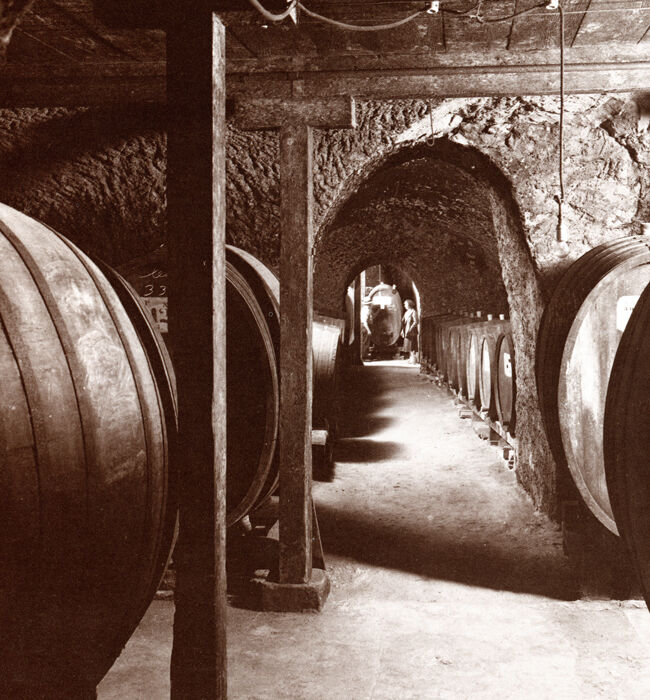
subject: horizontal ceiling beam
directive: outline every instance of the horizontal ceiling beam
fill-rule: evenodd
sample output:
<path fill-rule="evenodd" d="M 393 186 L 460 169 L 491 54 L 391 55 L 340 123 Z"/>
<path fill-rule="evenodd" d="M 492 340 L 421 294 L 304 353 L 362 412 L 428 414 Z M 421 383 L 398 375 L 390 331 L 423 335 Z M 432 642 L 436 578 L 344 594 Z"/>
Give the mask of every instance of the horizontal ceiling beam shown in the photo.
<path fill-rule="evenodd" d="M 236 123 L 241 129 L 250 130 L 279 128 L 288 124 L 304 124 L 315 127 L 328 128 L 347 128 L 356 127 L 355 103 L 353 98 L 346 96 L 340 96 L 328 100 L 312 99 L 308 100 L 292 98 L 288 99 L 260 98 L 241 98 L 235 101 L 232 115 Z"/>
<path fill-rule="evenodd" d="M 560 85 L 559 64 L 505 65 L 459 65 L 420 70 L 316 71 L 298 74 L 250 74 L 230 73 L 227 78 L 228 97 L 317 100 L 345 96 L 373 99 L 539 95 L 558 94 Z M 95 106 L 165 102 L 165 61 L 138 62 L 63 64 L 6 64 L 0 67 L 0 107 Z M 565 68 L 565 88 L 567 93 L 650 91 L 650 62 L 632 61 L 604 63 L 568 63 Z"/>
<path fill-rule="evenodd" d="M 493 66 L 460 66 L 425 71 L 365 71 L 327 72 L 304 74 L 297 80 L 273 80 L 272 76 L 228 75 L 228 96 L 242 95 L 281 98 L 299 95 L 307 99 L 316 97 L 323 98 L 345 95 L 373 99 L 546 95 L 560 93 L 560 65 Z M 620 92 L 638 90 L 650 90 L 650 63 L 646 62 L 628 63 L 599 63 L 569 64 L 565 66 L 565 93 Z"/>
<path fill-rule="evenodd" d="M 0 107 L 113 106 L 123 104 L 154 103 L 163 104 L 166 100 L 166 61 L 148 62 L 37 64 L 5 64 L 0 67 Z"/>

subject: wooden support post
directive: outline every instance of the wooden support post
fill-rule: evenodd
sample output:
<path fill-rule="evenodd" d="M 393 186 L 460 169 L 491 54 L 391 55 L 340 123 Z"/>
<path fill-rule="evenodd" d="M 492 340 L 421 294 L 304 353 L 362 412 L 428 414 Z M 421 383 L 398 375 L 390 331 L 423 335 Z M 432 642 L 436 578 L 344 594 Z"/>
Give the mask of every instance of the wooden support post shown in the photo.
<path fill-rule="evenodd" d="M 362 275 L 359 275 L 356 279 L 354 285 L 354 341 L 352 350 L 353 354 L 353 364 L 358 365 L 362 364 L 362 355 L 361 328 L 362 294 L 361 285 Z"/>
<path fill-rule="evenodd" d="M 279 461 L 280 494 L 279 499 L 279 582 L 262 581 L 262 602 L 267 609 L 284 610 L 320 609 L 329 591 L 329 581 L 323 570 L 312 571 L 312 403 L 313 237 L 312 127 L 350 127 L 355 125 L 354 103 L 350 97 L 324 101 L 295 99 L 281 100 L 260 98 L 235 102 L 234 118 L 241 129 L 280 128 L 280 216 L 281 220 L 280 265 L 280 392 Z"/>
<path fill-rule="evenodd" d="M 312 337 L 313 303 L 312 254 L 313 241 L 312 147 L 312 127 L 305 123 L 289 124 L 280 129 L 280 188 L 281 192 L 280 295 L 281 318 L 280 329 L 280 475 L 280 583 L 308 583 L 312 574 L 311 497 L 312 473 L 311 446 L 312 392 Z"/>
<path fill-rule="evenodd" d="M 207 5 L 197 3 L 190 13 L 173 13 L 167 33 L 168 98 L 168 222 L 170 257 L 169 334 L 173 350 L 178 389 L 180 437 L 175 459 L 180 471 L 180 532 L 175 557 L 177 568 L 176 606 L 171 671 L 171 697 L 179 700 L 226 699 L 226 639 L 225 628 L 226 590 L 225 557 L 226 422 L 225 290 L 225 29 Z"/>

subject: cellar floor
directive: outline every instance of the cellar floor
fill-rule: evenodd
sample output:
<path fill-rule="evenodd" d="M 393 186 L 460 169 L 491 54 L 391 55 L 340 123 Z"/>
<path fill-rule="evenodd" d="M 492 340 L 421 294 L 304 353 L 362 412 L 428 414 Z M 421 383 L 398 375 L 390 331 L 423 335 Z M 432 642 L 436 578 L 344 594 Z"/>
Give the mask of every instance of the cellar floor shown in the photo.
<path fill-rule="evenodd" d="M 559 528 L 535 510 L 496 449 L 476 436 L 469 420 L 460 420 L 450 396 L 404 362 L 375 362 L 351 373 L 344 383 L 348 396 L 341 423 L 345 434 L 337 448 L 336 474 L 332 482 L 315 484 L 314 494 L 332 590 L 323 613 L 299 614 L 268 613 L 228 607 L 229 698 L 265 700 L 291 699 L 378 700 L 490 698 L 616 699 L 650 698 L 650 617 L 643 602 L 577 599 L 577 581 L 562 549 Z M 98 689 L 100 700 L 160 699 L 169 697 L 168 665 L 171 649 L 172 601 L 155 600 L 125 650 Z"/>

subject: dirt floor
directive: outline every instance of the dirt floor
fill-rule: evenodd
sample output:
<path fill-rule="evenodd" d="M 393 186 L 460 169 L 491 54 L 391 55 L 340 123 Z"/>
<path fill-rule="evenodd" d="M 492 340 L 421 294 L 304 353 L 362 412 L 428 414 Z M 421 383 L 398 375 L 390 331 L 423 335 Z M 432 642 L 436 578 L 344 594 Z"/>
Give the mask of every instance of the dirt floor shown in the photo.
<path fill-rule="evenodd" d="M 578 585 L 562 549 L 559 527 L 536 512 L 496 448 L 477 438 L 469 420 L 461 420 L 449 395 L 404 362 L 377 362 L 350 373 L 345 382 L 347 398 L 341 421 L 345 436 L 337 447 L 334 481 L 315 484 L 314 493 L 332 591 L 322 614 L 290 614 L 257 612 L 233 606 L 229 607 L 229 697 L 262 700 L 283 698 L 352 700 L 461 699 L 465 698 L 644 699 L 650 697 L 650 616 L 642 602 L 578 600 Z M 98 691 L 100 700 L 168 698 L 168 672 L 173 602 L 157 600 Z"/>

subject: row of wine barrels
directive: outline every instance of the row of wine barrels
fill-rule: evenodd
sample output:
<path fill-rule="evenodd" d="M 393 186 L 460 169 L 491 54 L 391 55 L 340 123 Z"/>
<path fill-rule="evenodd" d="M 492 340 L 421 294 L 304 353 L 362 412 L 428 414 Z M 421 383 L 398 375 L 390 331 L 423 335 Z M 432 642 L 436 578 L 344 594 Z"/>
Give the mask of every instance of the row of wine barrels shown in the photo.
<path fill-rule="evenodd" d="M 605 474 L 603 429 L 606 395 L 614 359 L 629 318 L 639 296 L 650 281 L 650 252 L 647 241 L 640 237 L 627 237 L 598 246 L 581 257 L 570 266 L 558 284 L 544 314 L 538 335 L 536 372 L 539 401 L 547 436 L 558 467 L 568 469 L 585 503 L 600 522 L 612 532 L 618 534 Z"/>
<path fill-rule="evenodd" d="M 650 464 L 648 458 L 648 446 L 650 442 L 650 285 L 648 285 L 638 301 L 622 335 L 609 378 L 604 417 L 604 458 L 607 489 L 616 525 L 631 557 L 645 594 L 646 601 L 650 607 Z"/>
<path fill-rule="evenodd" d="M 173 382 L 160 345 L 156 368 L 149 360 L 141 337 L 154 344 L 160 342 L 140 310 L 134 323 L 102 271 L 73 245 L 37 221 L 0 204 L 0 373 L 3 395 L 0 404 L 0 442 L 3 462 L 0 471 L 0 550 L 2 554 L 0 586 L 0 696 L 40 697 L 38 688 L 47 688 L 51 698 L 71 687 L 94 688 L 112 664 L 140 620 L 155 591 L 171 549 L 177 508 L 168 444 L 175 429 Z"/>
<path fill-rule="evenodd" d="M 480 312 L 477 316 L 446 314 L 424 318 L 422 324 L 422 348 L 427 368 L 436 370 L 446 383 L 473 407 L 486 413 L 491 420 L 498 421 L 513 435 L 515 430 L 515 387 L 514 350 L 509 321 L 502 318 L 481 317 Z"/>

